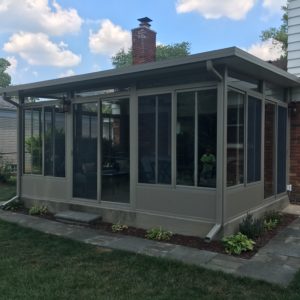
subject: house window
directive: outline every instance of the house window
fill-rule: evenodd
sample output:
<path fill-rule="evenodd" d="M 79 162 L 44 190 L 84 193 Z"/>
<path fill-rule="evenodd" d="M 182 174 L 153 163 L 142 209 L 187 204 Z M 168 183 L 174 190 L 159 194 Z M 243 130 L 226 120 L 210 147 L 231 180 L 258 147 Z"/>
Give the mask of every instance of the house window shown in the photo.
<path fill-rule="evenodd" d="M 178 185 L 212 187 L 216 187 L 216 148 L 217 126 L 217 89 L 211 89 L 209 90 L 187 92 L 181 92 L 177 94 L 177 183 Z"/>
<path fill-rule="evenodd" d="M 139 151 L 139 183 L 166 184 L 171 184 L 171 94 L 162 94 L 160 95 L 155 95 L 139 97 L 138 115 L 139 119 L 138 123 Z"/>
<path fill-rule="evenodd" d="M 24 173 L 29 174 L 42 174 L 42 108 L 34 108 L 32 109 L 26 109 L 24 115 Z"/>
<path fill-rule="evenodd" d="M 46 107 L 44 113 L 44 143 L 45 147 L 44 158 L 44 166 L 45 170 L 44 173 L 46 176 L 65 177 L 65 114 L 58 111 L 58 109 L 54 107 Z"/>
<path fill-rule="evenodd" d="M 261 134 L 262 112 L 261 100 L 249 96 L 248 101 L 248 124 L 247 128 L 248 132 L 247 137 L 247 182 L 249 183 L 259 181 L 261 180 Z"/>
<path fill-rule="evenodd" d="M 287 119 L 287 112 L 286 108 L 279 106 L 278 107 L 277 129 L 277 193 L 282 193 L 286 191 L 286 141 Z"/>
<path fill-rule="evenodd" d="M 245 146 L 244 135 L 244 131 L 245 97 L 243 94 L 230 90 L 228 93 L 227 125 L 227 186 L 231 186 L 244 183 L 244 150 Z"/>

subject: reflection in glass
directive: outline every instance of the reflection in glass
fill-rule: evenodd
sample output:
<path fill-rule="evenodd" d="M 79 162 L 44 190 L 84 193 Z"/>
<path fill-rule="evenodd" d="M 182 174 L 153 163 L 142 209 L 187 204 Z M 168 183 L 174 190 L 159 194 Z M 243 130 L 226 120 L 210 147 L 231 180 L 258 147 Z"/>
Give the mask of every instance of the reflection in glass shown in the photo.
<path fill-rule="evenodd" d="M 33 108 L 35 109 L 25 110 L 24 135 L 24 173 L 31 174 L 42 174 L 42 116 L 42 112 L 41 108 Z"/>
<path fill-rule="evenodd" d="M 30 142 L 32 134 L 32 115 L 31 110 L 26 109 L 24 115 L 24 173 L 27 174 L 31 174 L 32 172 L 32 163 L 31 144 Z"/>
<path fill-rule="evenodd" d="M 65 177 L 65 114 L 58 112 L 58 109 L 54 107 L 46 107 L 44 119 L 45 119 L 44 126 L 45 137 L 44 135 L 45 143 L 45 156 L 44 161 L 45 171 L 45 175 L 48 176 Z"/>
<path fill-rule="evenodd" d="M 101 101 L 101 132 L 102 142 L 101 140 L 102 148 L 102 175 L 101 182 L 102 184 L 101 193 L 102 191 L 101 200 L 105 201 L 129 203 L 129 197 L 129 148 L 129 99 L 119 99 L 121 100 L 105 101 Z"/>
<path fill-rule="evenodd" d="M 198 171 L 198 186 L 207 187 L 216 187 L 216 170 L 217 128 L 217 89 L 211 90 L 205 90 L 197 92 L 198 104 Z"/>
<path fill-rule="evenodd" d="M 286 108 L 279 106 L 278 107 L 278 124 L 277 129 L 278 127 L 277 142 L 277 193 L 282 193 L 286 191 L 286 141 L 287 119 L 287 112 Z"/>
<path fill-rule="evenodd" d="M 229 91 L 228 94 L 227 127 L 227 186 L 231 186 L 241 184 L 244 182 L 244 95 L 240 93 L 233 91 Z"/>
<path fill-rule="evenodd" d="M 97 199 L 97 141 L 98 107 L 97 103 L 88 103 L 84 104 L 74 104 L 74 111 L 73 142 L 74 140 L 73 149 L 73 196 L 75 197 L 91 199 Z"/>
<path fill-rule="evenodd" d="M 178 93 L 177 96 L 177 185 L 183 185 L 194 186 L 194 174 L 195 140 L 195 92 L 186 92 L 184 93 Z"/>
<path fill-rule="evenodd" d="M 248 138 L 247 149 L 247 182 L 249 183 L 261 180 L 261 121 L 262 113 L 261 104 L 261 100 L 249 96 L 248 101 L 248 135 L 247 140 Z"/>
<path fill-rule="evenodd" d="M 265 119 L 264 154 L 264 199 L 274 195 L 274 176 L 275 144 L 275 105 L 266 102 L 265 107 Z"/>
<path fill-rule="evenodd" d="M 171 184 L 171 94 L 161 94 L 163 95 L 144 96 L 139 98 L 139 183 L 146 183 Z"/>

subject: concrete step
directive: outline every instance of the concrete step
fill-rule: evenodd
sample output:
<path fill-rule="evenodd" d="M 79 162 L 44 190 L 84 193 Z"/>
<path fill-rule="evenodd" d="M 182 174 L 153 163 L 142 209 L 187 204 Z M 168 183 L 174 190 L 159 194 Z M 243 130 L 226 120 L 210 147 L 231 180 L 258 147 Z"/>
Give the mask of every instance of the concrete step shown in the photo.
<path fill-rule="evenodd" d="M 76 224 L 93 224 L 98 222 L 101 221 L 102 217 L 100 215 L 96 214 L 88 213 L 84 212 L 72 211 L 64 211 L 56 214 L 55 215 L 56 220 L 59 221 L 67 223 Z"/>

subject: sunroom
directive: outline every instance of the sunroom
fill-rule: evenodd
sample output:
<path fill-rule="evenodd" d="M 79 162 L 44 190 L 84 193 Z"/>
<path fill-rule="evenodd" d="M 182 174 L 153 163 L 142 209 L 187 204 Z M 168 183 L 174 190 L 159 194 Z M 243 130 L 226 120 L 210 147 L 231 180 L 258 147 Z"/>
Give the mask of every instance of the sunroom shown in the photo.
<path fill-rule="evenodd" d="M 40 201 L 56 212 L 67 209 L 100 213 L 104 221 L 146 228 L 159 226 L 178 233 L 213 238 L 217 234 L 231 232 L 248 211 L 258 215 L 269 209 L 282 208 L 288 201 L 286 190 L 289 163 L 288 124 L 288 108 L 290 89 L 299 85 L 298 78 L 237 48 L 233 47 L 160 62 L 154 62 L 117 69 L 10 87 L 0 90 L 4 99 L 15 104 L 18 108 L 18 196 L 29 206 Z"/>

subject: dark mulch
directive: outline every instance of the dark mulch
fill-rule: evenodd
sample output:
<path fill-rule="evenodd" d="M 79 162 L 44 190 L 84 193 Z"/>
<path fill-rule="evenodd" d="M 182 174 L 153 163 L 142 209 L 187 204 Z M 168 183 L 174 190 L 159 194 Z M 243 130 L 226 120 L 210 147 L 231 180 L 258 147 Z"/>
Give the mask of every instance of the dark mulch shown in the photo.
<path fill-rule="evenodd" d="M 177 234 L 173 234 L 170 240 L 166 241 L 160 241 L 163 242 L 195 248 L 199 249 L 204 250 L 226 254 L 222 241 L 217 240 L 209 242 L 210 243 L 205 242 L 203 238 L 193 236 L 189 236 Z M 265 245 L 275 236 L 292 222 L 298 218 L 298 215 L 286 214 L 282 214 L 282 216 L 279 225 L 275 229 L 266 231 L 259 237 L 254 240 L 256 244 L 253 251 L 242 252 L 240 255 L 233 255 L 245 259 L 249 259 L 257 253 L 259 249 Z M 129 228 L 117 233 L 120 234 L 127 235 L 136 237 L 145 238 L 147 231 L 144 229 L 132 227 L 127 227 Z M 100 223 L 89 225 L 87 226 L 94 229 L 104 230 L 108 232 L 113 233 L 112 228 L 113 223 L 102 222 L 98 222 Z M 45 218 L 51 220 L 55 220 L 54 214 L 48 212 L 47 214 L 38 216 L 38 217 Z M 28 214 L 28 209 L 24 208 L 20 208 L 17 212 Z"/>
<path fill-rule="evenodd" d="M 174 234 L 169 241 L 160 241 L 163 242 L 185 246 L 204 250 L 211 251 L 226 254 L 223 243 L 220 241 L 212 241 L 209 243 L 205 242 L 203 238 L 193 236 L 189 236 L 177 234 Z M 253 251 L 242 252 L 238 257 L 246 259 L 249 259 L 257 253 L 257 251 L 265 245 L 275 236 L 292 222 L 298 218 L 298 216 L 290 214 L 283 214 L 279 225 L 273 230 L 265 231 L 263 235 L 253 241 L 256 243 Z M 145 238 L 147 231 L 141 228 L 127 227 L 129 228 L 118 233 L 120 234 L 134 236 L 142 238 Z M 106 223 L 102 222 L 91 226 L 95 228 L 100 229 L 107 231 L 112 232 L 112 223 Z"/>

